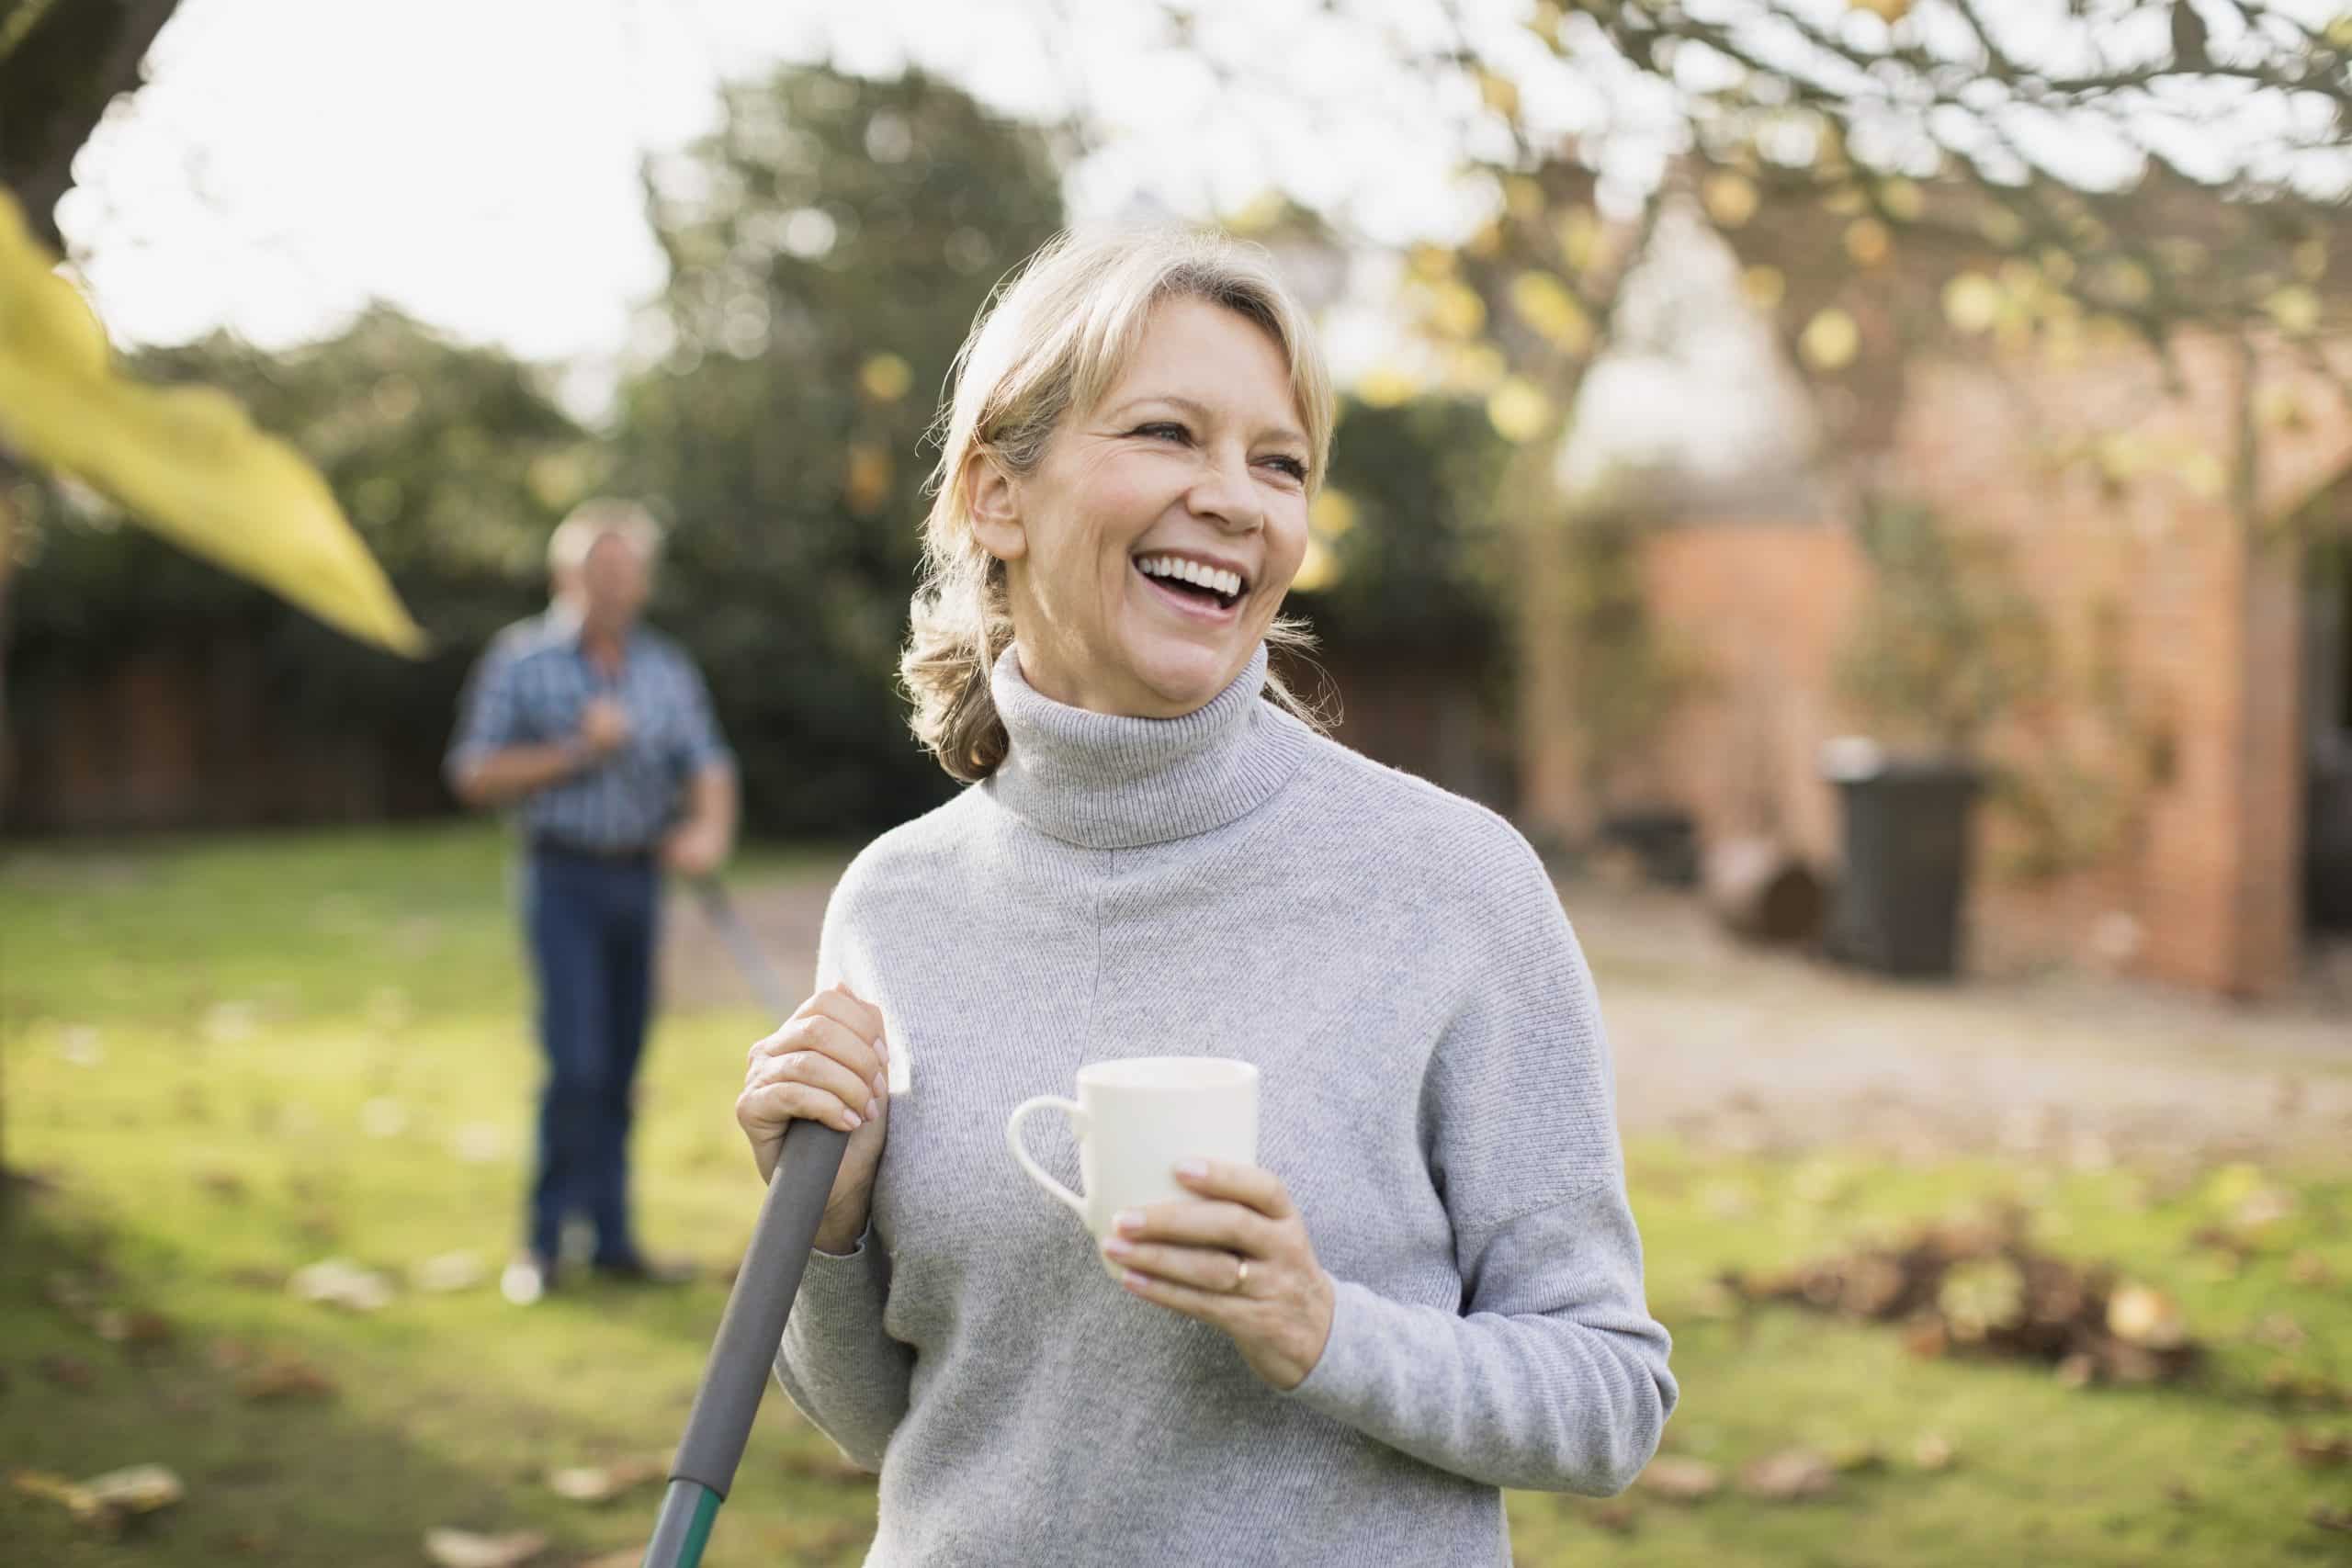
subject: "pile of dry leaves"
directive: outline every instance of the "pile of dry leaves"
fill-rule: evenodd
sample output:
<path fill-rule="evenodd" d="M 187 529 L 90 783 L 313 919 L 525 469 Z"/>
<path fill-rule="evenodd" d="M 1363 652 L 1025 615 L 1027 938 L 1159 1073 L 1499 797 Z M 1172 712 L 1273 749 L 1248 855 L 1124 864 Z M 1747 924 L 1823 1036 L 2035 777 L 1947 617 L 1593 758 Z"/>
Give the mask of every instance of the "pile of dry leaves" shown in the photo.
<path fill-rule="evenodd" d="M 2196 1366 L 2201 1353 L 2173 1299 L 2150 1287 L 2124 1280 L 2105 1266 L 2080 1267 L 2036 1249 L 2026 1240 L 2023 1215 L 2012 1213 L 1984 1221 L 1945 1222 L 1924 1226 L 1896 1243 L 1815 1260 L 1790 1269 L 1726 1273 L 1720 1282 L 1747 1303 L 1786 1302 L 1855 1319 L 1904 1324 L 1908 1348 L 1920 1355 L 1976 1351 L 2050 1363 L 2068 1382 L 2145 1383 L 2177 1380 Z"/>

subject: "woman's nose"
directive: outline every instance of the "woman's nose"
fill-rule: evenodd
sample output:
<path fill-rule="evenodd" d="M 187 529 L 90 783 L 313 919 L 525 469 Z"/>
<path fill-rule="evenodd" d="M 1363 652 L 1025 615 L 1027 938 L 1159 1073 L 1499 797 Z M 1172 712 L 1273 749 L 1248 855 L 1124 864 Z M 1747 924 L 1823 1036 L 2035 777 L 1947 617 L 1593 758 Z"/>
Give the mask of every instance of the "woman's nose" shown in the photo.
<path fill-rule="evenodd" d="M 1249 475 L 1246 453 L 1213 459 L 1204 465 L 1187 495 L 1188 504 L 1196 514 L 1214 519 L 1225 530 L 1240 534 L 1257 530 L 1263 523 L 1263 509 Z"/>

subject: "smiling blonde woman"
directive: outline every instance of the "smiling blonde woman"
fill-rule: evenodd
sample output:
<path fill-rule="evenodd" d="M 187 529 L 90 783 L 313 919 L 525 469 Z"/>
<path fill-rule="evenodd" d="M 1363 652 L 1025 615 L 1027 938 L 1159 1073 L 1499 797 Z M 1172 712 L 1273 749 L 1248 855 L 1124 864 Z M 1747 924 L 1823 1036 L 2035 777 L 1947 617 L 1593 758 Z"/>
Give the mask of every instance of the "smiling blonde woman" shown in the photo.
<path fill-rule="evenodd" d="M 1525 840 L 1498 816 L 1335 744 L 1269 673 L 1268 646 L 1304 638 L 1278 612 L 1301 560 L 1331 437 L 1332 394 L 1310 327 L 1256 250 L 1214 236 L 1152 231 L 1056 242 L 985 310 L 957 365 L 904 671 L 918 736 L 968 790 L 872 843 L 846 871 L 826 911 L 815 994 L 752 1052 L 736 1110 L 764 1178 L 792 1119 L 820 1119 L 853 1134 L 775 1367 L 789 1397 L 855 1461 L 881 1474 L 875 1564 L 1330 1563 L 1497 1564 L 1510 1560 L 1501 1488 L 1616 1493 L 1648 1461 L 1677 1398 L 1666 1334 L 1645 1309 L 1640 1241 L 1624 1194 L 1611 1060 L 1589 974 L 1553 887 Z M 1060 1208 L 1035 1201 L 999 1132 L 1017 1101 L 1067 1085 L 1083 1062 L 1165 1055 L 1238 1056 L 1260 1067 L 1262 1166 L 1214 1166 L 1181 1179 L 1193 1198 L 1144 1209 L 1105 1247 L 1125 1272 L 1116 1283 Z M 923 1090 L 891 1106 L 891 1056 L 920 1060 Z"/>

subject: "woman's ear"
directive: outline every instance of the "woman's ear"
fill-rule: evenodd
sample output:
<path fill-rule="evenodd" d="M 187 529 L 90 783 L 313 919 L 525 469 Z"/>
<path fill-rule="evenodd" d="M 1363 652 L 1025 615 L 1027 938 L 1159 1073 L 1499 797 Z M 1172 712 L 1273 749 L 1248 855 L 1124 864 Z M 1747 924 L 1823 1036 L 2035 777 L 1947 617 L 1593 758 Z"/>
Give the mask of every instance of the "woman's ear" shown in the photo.
<path fill-rule="evenodd" d="M 999 559 L 1008 561 L 1025 557 L 1027 545 L 1025 530 L 1020 515 L 1018 490 L 1014 479 L 992 455 L 983 450 L 973 453 L 962 479 L 967 488 L 967 503 L 976 536 L 983 548 Z"/>

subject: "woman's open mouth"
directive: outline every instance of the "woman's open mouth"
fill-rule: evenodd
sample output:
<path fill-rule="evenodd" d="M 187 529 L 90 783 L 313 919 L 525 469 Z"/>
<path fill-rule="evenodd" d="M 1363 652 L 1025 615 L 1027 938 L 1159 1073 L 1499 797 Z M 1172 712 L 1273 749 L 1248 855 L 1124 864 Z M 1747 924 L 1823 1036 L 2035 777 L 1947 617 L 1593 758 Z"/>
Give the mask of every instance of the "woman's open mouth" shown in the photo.
<path fill-rule="evenodd" d="M 1176 555 L 1146 555 L 1134 558 L 1134 568 L 1161 598 L 1188 614 L 1217 621 L 1227 620 L 1248 591 L 1248 581 L 1236 572 L 1212 568 Z"/>

